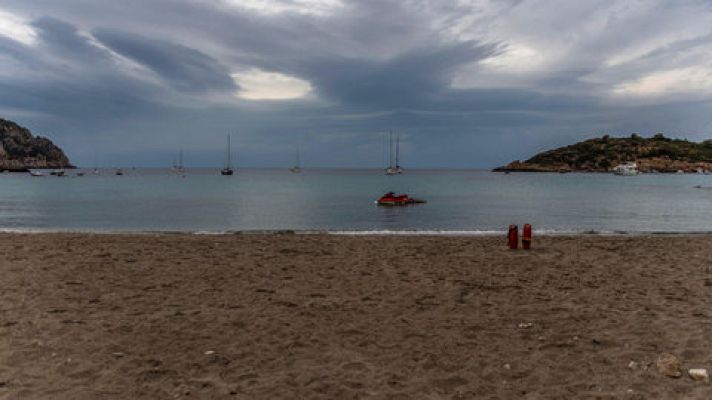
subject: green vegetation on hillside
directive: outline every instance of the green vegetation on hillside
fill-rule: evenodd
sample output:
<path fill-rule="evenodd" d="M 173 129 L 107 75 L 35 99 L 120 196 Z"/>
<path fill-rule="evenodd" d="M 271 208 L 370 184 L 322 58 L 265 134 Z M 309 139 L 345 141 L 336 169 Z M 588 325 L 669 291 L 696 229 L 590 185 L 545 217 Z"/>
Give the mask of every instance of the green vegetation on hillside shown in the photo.
<path fill-rule="evenodd" d="M 622 138 L 613 138 L 607 135 L 538 154 L 524 162 L 517 161 L 495 170 L 510 171 L 594 171 L 598 172 L 607 171 L 619 164 L 625 162 L 636 162 L 641 165 L 643 170 L 654 169 L 664 172 L 679 169 L 688 170 L 705 167 L 707 163 L 712 163 L 712 139 L 699 143 L 691 142 L 686 140 L 669 138 L 660 133 L 650 138 L 644 138 L 636 134 Z"/>

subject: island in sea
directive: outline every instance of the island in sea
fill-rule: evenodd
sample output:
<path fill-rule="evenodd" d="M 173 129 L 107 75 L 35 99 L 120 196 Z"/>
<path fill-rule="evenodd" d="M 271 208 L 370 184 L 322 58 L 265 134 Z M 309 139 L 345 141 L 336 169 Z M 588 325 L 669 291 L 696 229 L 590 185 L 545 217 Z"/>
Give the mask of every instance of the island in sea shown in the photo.
<path fill-rule="evenodd" d="M 74 168 L 70 161 L 63 151 L 48 138 L 39 136 L 34 137 L 29 130 L 11 121 L 0 118 L 0 171 L 21 172 L 26 172 L 32 169 Z"/>
<path fill-rule="evenodd" d="M 608 135 L 540 153 L 525 161 L 517 160 L 493 170 L 501 172 L 610 172 L 618 165 L 628 162 L 636 162 L 639 172 L 651 172 L 672 173 L 680 171 L 687 172 L 712 171 L 712 140 L 707 140 L 700 143 L 665 137 L 661 132 L 652 137 L 645 138 L 633 133 L 630 137 L 612 137 Z"/>

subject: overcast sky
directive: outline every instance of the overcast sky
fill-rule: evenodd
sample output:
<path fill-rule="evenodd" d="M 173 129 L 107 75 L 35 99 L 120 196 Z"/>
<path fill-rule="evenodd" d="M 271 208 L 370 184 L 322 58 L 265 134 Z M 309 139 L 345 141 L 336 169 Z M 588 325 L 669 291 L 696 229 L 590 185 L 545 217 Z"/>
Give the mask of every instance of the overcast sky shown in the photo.
<path fill-rule="evenodd" d="M 493 167 L 552 147 L 607 133 L 616 135 L 664 133 L 694 140 L 712 138 L 712 0 L 579 0 L 575 1 L 481 0 L 405 1 L 359 0 L 0 0 L 0 114 L 58 142 L 76 164 L 160 166 L 170 166 L 182 146 L 187 166 L 217 166 L 223 162 L 226 134 L 231 133 L 239 166 L 288 166 L 298 145 L 306 167 L 382 167 L 386 158 L 387 131 L 400 132 L 404 167 Z"/>

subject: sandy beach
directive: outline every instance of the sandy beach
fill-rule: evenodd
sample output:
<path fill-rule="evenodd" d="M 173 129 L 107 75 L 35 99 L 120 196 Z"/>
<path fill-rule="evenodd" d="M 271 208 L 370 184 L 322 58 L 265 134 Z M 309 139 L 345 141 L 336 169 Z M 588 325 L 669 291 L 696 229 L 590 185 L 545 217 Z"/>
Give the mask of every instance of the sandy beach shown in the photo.
<path fill-rule="evenodd" d="M 156 234 L 126 235 L 90 234 L 0 234 L 0 399 L 472 399 L 697 399 L 712 397 L 712 386 L 684 376 L 675 380 L 659 374 L 654 363 L 663 352 L 679 356 L 685 368 L 712 368 L 710 303 L 712 299 L 712 236 L 535 237 L 533 251 L 508 251 L 501 237 L 401 237 L 305 235 L 246 235 L 212 236 Z"/>

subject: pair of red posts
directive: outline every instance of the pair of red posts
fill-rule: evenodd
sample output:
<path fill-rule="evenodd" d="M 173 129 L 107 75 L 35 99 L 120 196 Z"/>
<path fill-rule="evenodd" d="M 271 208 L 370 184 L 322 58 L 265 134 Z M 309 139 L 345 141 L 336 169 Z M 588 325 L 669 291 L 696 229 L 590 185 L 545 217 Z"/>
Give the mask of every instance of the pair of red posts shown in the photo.
<path fill-rule="evenodd" d="M 518 229 L 517 225 L 510 225 L 508 233 L 508 245 L 510 249 L 517 249 L 519 241 Z M 522 248 L 528 251 L 531 247 L 532 235 L 532 226 L 529 224 L 525 224 L 523 228 L 522 235 Z"/>

